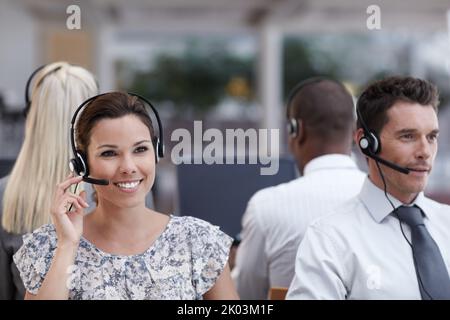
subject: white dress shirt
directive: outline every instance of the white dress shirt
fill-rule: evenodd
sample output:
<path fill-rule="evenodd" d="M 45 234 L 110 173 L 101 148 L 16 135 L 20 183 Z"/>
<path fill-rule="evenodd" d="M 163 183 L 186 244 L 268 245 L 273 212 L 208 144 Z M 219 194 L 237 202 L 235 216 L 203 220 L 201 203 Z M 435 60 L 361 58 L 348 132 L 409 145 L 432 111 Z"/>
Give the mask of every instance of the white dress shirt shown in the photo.
<path fill-rule="evenodd" d="M 421 299 L 418 282 L 413 261 L 412 249 L 402 234 L 399 220 L 390 213 L 394 210 L 384 195 L 384 191 L 377 187 L 367 178 L 359 195 L 330 214 L 319 219 L 310 225 L 298 249 L 295 268 L 295 275 L 288 292 L 287 299 Z M 421 192 L 413 202 L 425 213 L 424 224 L 439 247 L 450 275 L 450 207 L 427 198 Z M 405 234 L 411 242 L 411 231 L 408 225 L 401 223 Z M 395 207 L 402 205 L 400 201 L 389 195 Z"/>
<path fill-rule="evenodd" d="M 242 241 L 238 248 L 235 267 L 232 273 L 239 294 L 242 299 L 267 299 L 269 287 L 288 287 L 294 275 L 295 257 L 298 246 L 310 222 L 333 208 L 357 195 L 364 181 L 365 174 L 357 168 L 356 164 L 349 156 L 338 154 L 332 154 L 318 157 L 309 162 L 304 169 L 304 176 L 290 182 L 258 191 L 250 200 L 242 221 Z"/>

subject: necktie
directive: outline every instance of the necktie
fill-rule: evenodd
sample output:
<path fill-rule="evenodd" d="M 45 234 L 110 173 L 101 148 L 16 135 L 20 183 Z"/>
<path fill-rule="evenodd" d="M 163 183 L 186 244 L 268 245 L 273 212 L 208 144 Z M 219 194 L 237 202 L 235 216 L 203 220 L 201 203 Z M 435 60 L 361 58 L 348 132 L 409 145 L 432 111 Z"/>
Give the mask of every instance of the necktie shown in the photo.
<path fill-rule="evenodd" d="M 438 299 L 450 299 L 450 277 L 439 249 L 437 245 L 426 228 L 424 222 L 421 209 L 415 205 L 410 207 L 402 206 L 397 209 L 398 218 L 405 223 L 411 228 L 411 235 L 413 255 L 415 260 L 415 267 L 421 295 L 423 300 Z"/>

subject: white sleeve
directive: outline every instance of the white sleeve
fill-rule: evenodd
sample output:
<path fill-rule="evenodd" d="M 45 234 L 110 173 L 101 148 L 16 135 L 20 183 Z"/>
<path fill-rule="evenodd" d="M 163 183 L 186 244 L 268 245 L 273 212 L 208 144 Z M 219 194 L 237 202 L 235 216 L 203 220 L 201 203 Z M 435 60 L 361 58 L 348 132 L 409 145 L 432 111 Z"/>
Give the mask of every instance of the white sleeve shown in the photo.
<path fill-rule="evenodd" d="M 232 273 L 239 295 L 241 299 L 267 299 L 269 287 L 268 270 L 268 263 L 265 248 L 265 237 L 262 229 L 257 220 L 258 213 L 254 201 L 250 200 L 242 220 L 242 228 L 241 235 L 242 239 L 237 250 L 235 266 Z"/>
<path fill-rule="evenodd" d="M 288 291 L 286 298 L 291 300 L 298 299 L 312 299 L 341 300 L 346 299 L 347 291 L 343 280 L 344 276 L 343 261 L 338 249 L 330 236 L 312 224 L 307 230 L 305 236 L 298 249 L 295 264 L 295 274 Z"/>

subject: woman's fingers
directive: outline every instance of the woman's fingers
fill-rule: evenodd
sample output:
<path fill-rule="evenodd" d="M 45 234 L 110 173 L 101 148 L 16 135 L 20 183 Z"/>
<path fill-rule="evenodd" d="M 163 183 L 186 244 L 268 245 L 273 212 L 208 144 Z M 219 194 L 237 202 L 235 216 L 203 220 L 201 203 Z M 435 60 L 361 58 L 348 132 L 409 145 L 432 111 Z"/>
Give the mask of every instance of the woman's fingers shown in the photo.
<path fill-rule="evenodd" d="M 60 199 L 58 202 L 57 208 L 57 212 L 61 214 L 67 213 L 72 205 L 78 210 L 83 210 L 83 209 L 88 207 L 89 206 L 85 200 L 84 201 L 82 197 L 69 193 L 65 193 Z"/>
<path fill-rule="evenodd" d="M 80 183 L 83 177 L 81 176 L 77 176 L 75 177 L 71 177 L 68 179 L 57 185 L 57 190 L 56 188 L 57 195 L 59 195 L 64 194 L 69 187 L 74 184 Z"/>
<path fill-rule="evenodd" d="M 78 205 L 79 203 L 80 208 L 87 208 L 89 206 L 87 202 L 80 196 L 73 194 L 69 193 L 71 194 L 67 194 L 68 197 L 75 200 Z"/>
<path fill-rule="evenodd" d="M 84 192 L 83 190 L 80 194 L 80 196 L 87 205 L 87 198 L 85 190 Z"/>
<path fill-rule="evenodd" d="M 70 195 L 75 197 L 76 197 L 76 198 L 81 205 L 86 208 L 90 206 L 89 205 L 86 201 L 84 197 L 80 194 L 80 196 L 72 194 Z M 84 191 L 81 193 L 85 193 Z"/>

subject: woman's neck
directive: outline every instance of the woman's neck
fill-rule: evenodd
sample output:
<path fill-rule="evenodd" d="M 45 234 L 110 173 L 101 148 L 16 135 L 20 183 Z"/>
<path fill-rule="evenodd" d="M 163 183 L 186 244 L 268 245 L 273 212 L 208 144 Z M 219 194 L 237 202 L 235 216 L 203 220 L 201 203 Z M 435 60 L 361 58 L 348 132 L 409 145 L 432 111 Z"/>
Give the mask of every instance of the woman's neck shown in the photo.
<path fill-rule="evenodd" d="M 112 203 L 102 199 L 99 199 L 99 203 L 96 209 L 89 215 L 90 225 L 97 230 L 101 230 L 102 236 L 107 238 L 128 237 L 131 235 L 139 236 L 142 231 L 148 230 L 149 224 L 151 224 L 151 218 L 155 212 L 145 207 L 145 203 L 134 207 L 119 207 Z"/>

